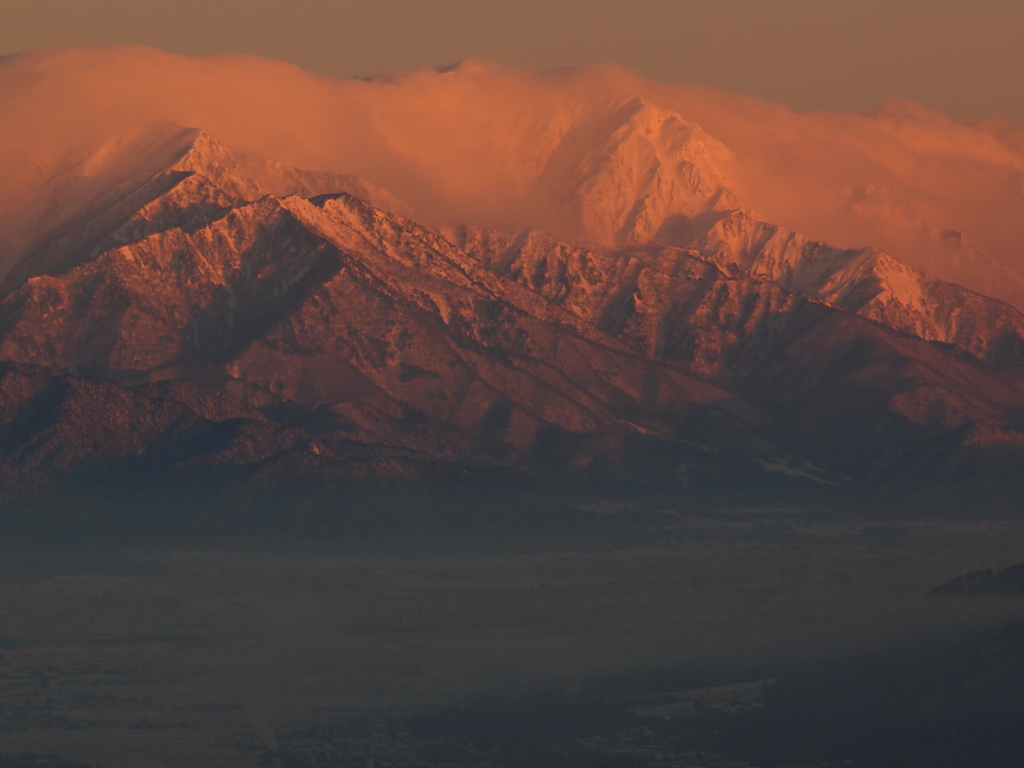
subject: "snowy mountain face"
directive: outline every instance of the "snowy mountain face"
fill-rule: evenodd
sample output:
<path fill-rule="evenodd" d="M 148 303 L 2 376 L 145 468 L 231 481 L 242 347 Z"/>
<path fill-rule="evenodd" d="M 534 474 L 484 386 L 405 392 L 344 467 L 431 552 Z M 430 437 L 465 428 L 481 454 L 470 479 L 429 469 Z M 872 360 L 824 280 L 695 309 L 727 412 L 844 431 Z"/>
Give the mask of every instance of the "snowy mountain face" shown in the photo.
<path fill-rule="evenodd" d="M 712 211 L 722 210 L 737 204 L 707 145 L 721 153 L 727 152 L 698 128 L 676 114 L 636 99 L 593 120 L 584 121 L 562 138 L 536 183 L 537 194 L 552 208 L 551 229 L 576 239 L 607 245 L 641 245 L 654 239 L 676 219 L 689 220 Z"/>
<path fill-rule="evenodd" d="M 670 240 L 719 261 L 739 265 L 751 273 L 776 282 L 792 292 L 859 314 L 896 330 L 928 340 L 953 344 L 995 367 L 1017 369 L 1024 363 L 1024 316 L 1011 305 L 928 275 L 875 248 L 837 249 L 757 219 L 744 210 L 733 210 L 710 218 L 706 228 L 692 227 Z"/>
<path fill-rule="evenodd" d="M 80 201 L 73 216 L 51 231 L 44 231 L 18 265 L 8 274 L 1 290 L 7 290 L 33 275 L 63 270 L 87 260 L 108 249 L 183 222 L 189 227 L 216 217 L 240 202 L 255 201 L 267 194 L 312 196 L 328 192 L 352 192 L 389 210 L 404 211 L 403 206 L 387 193 L 356 177 L 325 173 L 299 172 L 285 166 L 229 150 L 206 132 L 188 129 L 175 131 L 159 152 L 173 159 L 168 166 L 142 177 L 125 179 L 95 198 Z"/>
<path fill-rule="evenodd" d="M 519 179 L 541 229 L 482 227 L 425 214 L 421 198 L 407 204 L 359 175 L 304 170 L 230 148 L 205 131 L 162 125 L 133 142 L 115 142 L 65 167 L 32 205 L 34 226 L 19 229 L 17 254 L 0 289 L 0 471 L 11 488 L 31 488 L 94 471 L 222 477 L 251 482 L 342 482 L 359 476 L 416 477 L 525 474 L 662 480 L 813 463 L 822 482 L 869 482 L 971 471 L 982 450 L 994 468 L 1017 466 L 1024 441 L 1024 318 L 1011 305 L 925 274 L 877 248 L 836 248 L 761 219 L 745 207 L 728 173 L 734 154 L 696 124 L 645 99 L 613 97 L 601 107 L 562 104 L 559 120 L 533 132 L 536 171 Z M 947 234 L 947 246 L 978 262 L 984 255 L 962 234 Z"/>

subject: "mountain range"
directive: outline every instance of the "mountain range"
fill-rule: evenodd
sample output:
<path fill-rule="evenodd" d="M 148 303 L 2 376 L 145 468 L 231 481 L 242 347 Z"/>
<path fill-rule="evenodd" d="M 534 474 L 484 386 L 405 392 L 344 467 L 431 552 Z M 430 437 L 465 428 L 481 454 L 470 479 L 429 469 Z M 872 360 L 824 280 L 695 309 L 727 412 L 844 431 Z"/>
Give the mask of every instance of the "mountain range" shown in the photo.
<path fill-rule="evenodd" d="M 0 470 L 6 490 L 27 492 L 84 478 L 154 475 L 261 485 L 306 482 L 340 485 L 357 478 L 565 477 L 688 485 L 705 477 L 732 483 L 763 476 L 836 487 L 1018 477 L 1024 456 L 1024 315 L 1004 298 L 1024 294 L 1024 283 L 959 230 L 942 232 L 941 243 L 1005 287 L 999 299 L 929 274 L 878 247 L 833 246 L 762 216 L 743 203 L 743 185 L 730 179 L 736 153 L 688 117 L 643 97 L 598 91 L 557 120 L 521 129 L 546 141 L 544 152 L 524 158 L 507 222 L 494 212 L 459 219 L 404 189 L 387 189 L 388 173 L 362 175 L 359 163 L 308 170 L 226 144 L 203 127 L 154 122 L 126 133 L 97 118 L 82 130 L 103 140 L 83 148 L 41 140 L 38 167 L 58 170 L 38 180 L 23 168 L 5 186 L 4 279 L 0 288 Z M 58 71 L 67 53 L 0 61 L 0 94 L 25 67 Z M 452 72 L 472 81 L 501 76 L 473 62 Z M 0 144 L 5 153 L 33 154 L 12 129 Z M 109 68 L 110 52 L 73 53 Z M 410 155 L 411 177 L 430 164 Z"/>

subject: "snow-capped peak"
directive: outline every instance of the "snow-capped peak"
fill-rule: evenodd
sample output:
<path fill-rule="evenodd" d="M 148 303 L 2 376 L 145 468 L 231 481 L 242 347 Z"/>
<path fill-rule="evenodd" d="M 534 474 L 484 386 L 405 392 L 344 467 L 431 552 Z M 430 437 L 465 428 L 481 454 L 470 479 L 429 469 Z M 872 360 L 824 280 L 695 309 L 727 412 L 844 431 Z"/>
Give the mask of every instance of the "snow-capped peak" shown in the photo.
<path fill-rule="evenodd" d="M 279 162 L 274 162 L 229 148 L 205 130 L 194 130 L 187 150 L 178 161 L 167 170 L 171 172 L 182 171 L 201 175 L 225 193 L 240 200 L 253 201 L 265 195 L 280 197 L 298 196 L 307 198 L 322 194 L 345 192 L 366 201 L 379 208 L 404 215 L 410 214 L 408 207 L 386 191 L 355 175 L 297 169 Z"/>
<path fill-rule="evenodd" d="M 542 198 L 551 202 L 555 223 L 550 228 L 556 232 L 603 245 L 627 245 L 649 242 L 676 216 L 689 219 L 707 211 L 732 208 L 738 205 L 714 156 L 725 157 L 729 150 L 677 114 L 636 98 L 567 132 L 537 182 Z"/>
<path fill-rule="evenodd" d="M 128 166 L 116 153 L 124 150 L 120 144 L 98 149 L 74 171 L 58 190 L 75 183 L 84 173 L 91 172 L 106 183 L 101 192 L 92 197 L 64 198 L 66 210 L 54 225 L 42 219 L 22 258 L 13 265 L 0 286 L 0 293 L 9 292 L 31 276 L 64 271 L 112 247 L 123 245 L 169 227 L 189 225 L 215 217 L 234 206 L 255 201 L 267 195 L 279 197 L 348 193 L 384 210 L 407 215 L 408 208 L 387 192 L 354 175 L 300 170 L 228 148 L 208 132 L 197 129 L 165 130 L 162 140 L 151 144 L 145 157 Z"/>

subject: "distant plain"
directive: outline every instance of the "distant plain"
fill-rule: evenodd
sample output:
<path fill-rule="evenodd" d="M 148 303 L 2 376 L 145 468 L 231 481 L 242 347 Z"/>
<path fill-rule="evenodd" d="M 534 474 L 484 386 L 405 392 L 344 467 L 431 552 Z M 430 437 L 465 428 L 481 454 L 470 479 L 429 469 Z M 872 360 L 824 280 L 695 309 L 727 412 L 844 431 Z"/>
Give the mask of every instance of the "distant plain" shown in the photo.
<path fill-rule="evenodd" d="M 283 738 L 367 716 L 403 715 L 484 693 L 512 695 L 542 686 L 574 691 L 599 679 L 646 676 L 667 690 L 768 678 L 854 654 L 908 643 L 940 641 L 1021 616 L 1024 605 L 1016 598 L 951 602 L 926 595 L 931 587 L 968 570 L 1018 563 L 1024 550 L 1024 521 L 1008 518 L 967 521 L 919 516 L 885 521 L 874 515 L 801 508 L 712 508 L 691 512 L 619 498 L 577 504 L 581 529 L 613 522 L 639 535 L 609 542 L 575 542 L 570 528 L 559 546 L 542 550 L 499 537 L 486 543 L 452 536 L 402 544 L 369 538 L 235 537 L 204 544 L 8 547 L 0 559 L 0 753 L 35 752 L 110 766 L 255 765 Z"/>

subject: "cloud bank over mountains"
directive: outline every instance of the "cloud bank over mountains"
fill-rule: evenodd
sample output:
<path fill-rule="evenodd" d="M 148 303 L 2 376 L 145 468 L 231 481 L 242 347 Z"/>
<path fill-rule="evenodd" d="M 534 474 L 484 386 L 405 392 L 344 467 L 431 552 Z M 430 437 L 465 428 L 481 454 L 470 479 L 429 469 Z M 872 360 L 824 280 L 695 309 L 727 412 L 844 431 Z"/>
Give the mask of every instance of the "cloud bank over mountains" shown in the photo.
<path fill-rule="evenodd" d="M 137 47 L 33 51 L 0 59 L 0 100 L 6 113 L 0 129 L 0 269 L 5 273 L 92 202 L 175 162 L 189 139 L 183 128 L 201 128 L 234 149 L 286 165 L 332 174 L 353 175 L 397 198 L 419 220 L 437 227 L 463 223 L 500 230 L 543 229 L 562 239 L 609 245 L 630 245 L 656 240 L 684 246 L 690 233 L 739 208 L 765 222 L 837 248 L 876 247 L 919 269 L 1024 307 L 1024 142 L 1021 132 L 996 122 L 964 126 L 909 102 L 889 101 L 867 115 L 798 113 L 754 99 L 705 88 L 653 83 L 612 65 L 533 73 L 471 59 L 449 68 L 342 81 L 310 75 L 289 64 L 242 56 L 188 58 Z"/>

